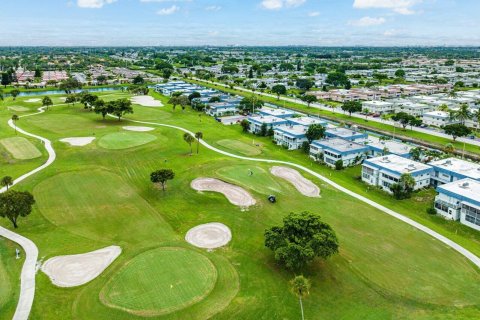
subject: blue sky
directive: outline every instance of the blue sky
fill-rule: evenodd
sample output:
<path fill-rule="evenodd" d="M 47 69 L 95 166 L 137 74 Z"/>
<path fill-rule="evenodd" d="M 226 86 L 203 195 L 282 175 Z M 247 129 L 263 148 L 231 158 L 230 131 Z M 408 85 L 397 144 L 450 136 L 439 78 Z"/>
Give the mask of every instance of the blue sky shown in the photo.
<path fill-rule="evenodd" d="M 3 0 L 0 15 L 0 45 L 92 45 L 96 46 L 149 45 L 302 45 L 327 46 L 357 45 L 392 46 L 417 45 L 480 45 L 480 1 L 476 0 Z"/>

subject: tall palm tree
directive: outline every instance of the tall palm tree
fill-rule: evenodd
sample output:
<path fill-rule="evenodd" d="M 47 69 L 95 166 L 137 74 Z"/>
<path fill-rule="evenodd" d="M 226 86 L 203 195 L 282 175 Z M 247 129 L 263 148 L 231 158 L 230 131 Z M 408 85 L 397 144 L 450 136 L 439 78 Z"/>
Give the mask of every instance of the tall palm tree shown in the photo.
<path fill-rule="evenodd" d="M 480 127 L 480 109 L 479 109 L 475 111 L 474 111 L 472 115 L 472 119 L 476 122 L 478 126 L 477 125 L 477 130 L 478 132 L 478 127 Z"/>
<path fill-rule="evenodd" d="M 442 105 L 438 106 L 437 110 L 440 111 L 448 112 L 449 110 L 449 108 L 447 104 L 440 104 Z"/>
<path fill-rule="evenodd" d="M 199 148 L 200 140 L 203 139 L 203 133 L 201 132 L 197 132 L 196 134 L 195 132 L 195 137 L 197 140 L 197 155 L 199 152 Z"/>
<path fill-rule="evenodd" d="M 13 178 L 10 176 L 6 176 L 4 177 L 0 180 L 0 184 L 5 187 L 6 187 L 6 188 L 8 192 L 9 186 L 11 186 L 13 183 Z"/>
<path fill-rule="evenodd" d="M 292 289 L 293 292 L 299 299 L 301 310 L 302 320 L 304 320 L 304 314 L 302 298 L 304 298 L 308 296 L 311 285 L 310 281 L 302 275 L 298 276 L 297 276 L 290 282 Z"/>
<path fill-rule="evenodd" d="M 15 114 L 11 116 L 13 117 L 11 118 L 14 124 L 15 134 L 17 134 L 17 132 L 16 127 L 17 129 L 16 123 L 19 119 L 19 116 Z"/>
<path fill-rule="evenodd" d="M 190 156 L 193 153 L 192 144 L 195 140 L 195 138 L 189 133 L 185 133 L 183 136 L 184 141 L 188 144 L 189 144 L 190 148 Z"/>
<path fill-rule="evenodd" d="M 468 105 L 466 104 L 461 104 L 460 108 L 456 111 L 455 112 L 455 118 L 459 120 L 463 124 L 465 125 L 465 122 L 473 117 L 472 116 L 472 115 Z"/>

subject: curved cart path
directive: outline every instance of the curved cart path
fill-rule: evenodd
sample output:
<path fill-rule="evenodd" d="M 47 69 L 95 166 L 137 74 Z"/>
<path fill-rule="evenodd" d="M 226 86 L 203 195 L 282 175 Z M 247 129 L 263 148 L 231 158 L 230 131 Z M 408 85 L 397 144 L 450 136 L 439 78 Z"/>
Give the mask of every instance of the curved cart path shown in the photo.
<path fill-rule="evenodd" d="M 14 232 L 0 226 L 0 236 L 4 237 L 20 245 L 23 249 L 25 253 L 25 261 L 22 268 L 21 275 L 21 281 L 19 299 L 13 319 L 16 320 L 28 320 L 34 298 L 35 290 L 35 285 L 36 265 L 38 257 L 38 249 L 32 241 Z M 15 179 L 12 186 L 17 184 L 29 177 L 44 169 L 53 163 L 56 159 L 56 155 L 51 143 L 48 139 L 29 133 L 18 127 L 15 129 L 20 133 L 42 141 L 48 153 L 48 159 L 44 164 L 25 174 Z M 38 109 L 38 112 L 19 117 L 21 118 L 40 114 L 45 112 L 44 107 Z M 13 121 L 9 119 L 8 124 L 11 128 L 15 128 Z M 0 193 L 6 192 L 6 187 L 0 188 Z"/>
<path fill-rule="evenodd" d="M 262 159 L 248 157 L 236 155 L 219 149 L 210 145 L 202 139 L 200 143 L 207 148 L 218 153 L 234 158 L 250 161 L 268 163 L 287 165 L 301 170 L 312 175 L 335 188 L 355 198 L 376 208 L 393 217 L 402 221 L 431 236 L 447 245 L 464 256 L 479 268 L 480 268 L 480 258 L 471 252 L 455 242 L 427 227 L 401 214 L 373 201 L 350 190 L 332 181 L 310 169 L 298 164 L 280 160 Z M 164 124 L 126 119 L 131 122 L 173 128 L 190 134 L 194 136 L 194 133 L 188 130 L 178 126 Z"/>

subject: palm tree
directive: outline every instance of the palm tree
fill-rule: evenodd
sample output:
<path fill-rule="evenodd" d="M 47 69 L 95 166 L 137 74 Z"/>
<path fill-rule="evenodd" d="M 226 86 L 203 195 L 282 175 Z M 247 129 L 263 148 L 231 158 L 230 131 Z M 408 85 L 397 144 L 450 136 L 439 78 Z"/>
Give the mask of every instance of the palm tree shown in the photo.
<path fill-rule="evenodd" d="M 17 129 L 16 131 L 17 126 L 16 125 L 16 121 L 20 120 L 19 119 L 19 116 L 15 114 L 11 116 L 13 117 L 11 118 L 14 124 L 15 134 L 17 134 Z"/>
<path fill-rule="evenodd" d="M 461 104 L 459 110 L 455 111 L 455 118 L 462 122 L 461 123 L 465 125 L 465 122 L 473 117 L 471 113 L 468 105 L 466 104 Z"/>
<path fill-rule="evenodd" d="M 183 136 L 184 141 L 188 144 L 189 144 L 190 148 L 190 156 L 193 153 L 192 144 L 195 140 L 195 138 L 189 133 L 185 133 Z"/>
<path fill-rule="evenodd" d="M 449 108 L 447 104 L 440 104 L 442 105 L 438 106 L 437 110 L 440 111 L 448 112 L 449 110 Z"/>
<path fill-rule="evenodd" d="M 476 122 L 478 126 L 477 125 L 477 130 L 478 132 L 478 127 L 480 127 L 480 109 L 479 109 L 475 111 L 474 112 L 472 115 L 472 119 Z"/>
<path fill-rule="evenodd" d="M 9 176 L 7 176 L 3 177 L 0 181 L 0 184 L 5 187 L 6 187 L 6 188 L 8 192 L 9 186 L 11 186 L 13 183 L 13 178 Z"/>
<path fill-rule="evenodd" d="M 202 132 L 197 132 L 195 135 L 196 140 L 197 138 L 197 155 L 199 152 L 199 148 L 200 140 L 203 139 L 203 134 Z"/>
<path fill-rule="evenodd" d="M 292 289 L 293 292 L 299 299 L 301 310 L 302 320 L 304 320 L 304 315 L 302 298 L 308 296 L 311 285 L 310 281 L 302 275 L 298 276 L 297 276 L 290 282 Z"/>
<path fill-rule="evenodd" d="M 455 150 L 455 149 L 453 145 L 454 144 L 449 143 L 445 145 L 444 150 L 447 154 L 453 154 Z"/>

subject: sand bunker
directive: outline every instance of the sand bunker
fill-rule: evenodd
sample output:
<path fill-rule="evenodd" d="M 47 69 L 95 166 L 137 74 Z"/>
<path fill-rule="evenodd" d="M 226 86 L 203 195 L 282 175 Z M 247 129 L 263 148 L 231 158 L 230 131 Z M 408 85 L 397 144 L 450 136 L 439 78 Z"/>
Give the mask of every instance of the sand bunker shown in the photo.
<path fill-rule="evenodd" d="M 43 272 L 49 276 L 53 284 L 60 287 L 73 287 L 82 285 L 94 279 L 102 273 L 121 253 L 121 248 L 117 246 L 112 246 L 87 253 L 74 255 L 59 256 L 51 258 L 44 263 L 41 268 Z"/>
<path fill-rule="evenodd" d="M 41 99 L 35 98 L 34 99 L 30 99 L 23 101 L 29 103 L 33 103 L 41 101 Z"/>
<path fill-rule="evenodd" d="M 218 248 L 224 246 L 230 242 L 232 237 L 231 232 L 229 228 L 223 224 L 219 223 L 209 223 L 194 227 L 187 232 L 185 239 L 188 243 L 200 248 L 211 249 Z"/>
<path fill-rule="evenodd" d="M 96 139 L 94 138 L 96 137 L 74 137 L 70 138 L 66 138 L 59 140 L 62 142 L 64 142 L 69 144 L 72 146 L 84 146 L 89 144 Z"/>
<path fill-rule="evenodd" d="M 150 127 L 136 126 L 124 126 L 123 129 L 129 131 L 143 132 L 152 131 L 155 129 Z"/>
<path fill-rule="evenodd" d="M 210 191 L 222 193 L 232 204 L 243 207 L 248 207 L 254 205 L 256 202 L 254 198 L 244 189 L 238 186 L 233 185 L 217 179 L 211 178 L 198 178 L 193 180 L 191 184 L 192 188 L 198 191 Z"/>
<path fill-rule="evenodd" d="M 157 100 L 150 96 L 135 96 L 130 99 L 134 105 L 135 104 L 136 104 L 147 107 L 161 107 L 164 105 L 158 100 Z"/>
<path fill-rule="evenodd" d="M 276 176 L 284 179 L 293 184 L 296 189 L 302 194 L 308 197 L 320 197 L 320 190 L 318 186 L 317 186 L 309 180 L 303 177 L 297 170 L 286 167 L 275 166 L 270 169 L 271 173 Z"/>

